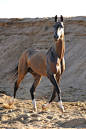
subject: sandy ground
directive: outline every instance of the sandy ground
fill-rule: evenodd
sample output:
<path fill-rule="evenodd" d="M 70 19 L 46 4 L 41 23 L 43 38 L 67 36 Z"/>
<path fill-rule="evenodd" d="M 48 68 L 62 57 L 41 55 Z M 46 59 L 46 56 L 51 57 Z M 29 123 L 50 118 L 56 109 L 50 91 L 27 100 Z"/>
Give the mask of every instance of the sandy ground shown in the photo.
<path fill-rule="evenodd" d="M 44 103 L 49 100 L 52 94 L 53 87 L 49 80 L 45 77 L 43 77 L 41 82 L 38 87 L 37 87 L 35 96 L 37 103 L 38 110 L 37 114 L 32 113 L 32 105 L 30 93 L 29 91 L 31 86 L 33 82 L 33 76 L 28 73 L 25 77 L 20 86 L 17 92 L 16 99 L 15 103 L 11 107 L 10 109 L 5 109 L 2 105 L 8 103 L 11 98 L 13 94 L 12 86 L 14 85 L 14 81 L 11 85 L 7 80 L 9 76 L 8 72 L 13 69 L 15 64 L 17 64 L 22 53 L 27 49 L 31 47 L 33 47 L 41 50 L 42 49 L 47 50 L 52 45 L 54 38 L 53 40 L 54 31 L 52 26 L 54 25 L 54 18 L 46 18 L 38 19 L 40 18 L 32 19 L 0 19 L 0 127 L 3 128 L 41 128 L 59 128 L 57 127 L 66 128 L 86 128 L 86 17 L 75 17 L 73 18 L 65 18 L 64 20 L 65 32 L 65 45 L 66 49 L 65 56 L 66 65 L 66 69 L 64 73 L 61 78 L 60 86 L 62 95 L 63 104 L 65 109 L 65 113 L 61 113 L 59 110 L 56 97 L 55 101 L 45 110 L 43 112 L 41 108 Z"/>
<path fill-rule="evenodd" d="M 31 100 L 20 100 L 16 99 L 14 105 L 11 106 L 10 109 L 7 109 L 3 107 L 3 103 L 4 104 L 8 103 L 9 99 L 11 99 L 12 98 L 3 94 L 0 94 L 0 127 L 7 128 L 5 127 L 11 128 L 9 127 L 16 128 L 32 128 L 30 129 L 38 128 L 42 129 L 43 128 L 59 128 L 57 127 L 68 128 L 86 128 L 86 102 L 79 102 L 81 101 L 75 102 L 64 102 L 63 104 L 65 108 L 65 112 L 64 113 L 60 112 L 58 107 L 57 102 L 52 102 L 52 104 L 45 110 L 43 112 L 41 108 L 43 104 L 47 102 L 45 100 L 37 99 L 37 107 L 38 111 L 37 113 L 33 113 L 32 110 L 32 104 Z"/>

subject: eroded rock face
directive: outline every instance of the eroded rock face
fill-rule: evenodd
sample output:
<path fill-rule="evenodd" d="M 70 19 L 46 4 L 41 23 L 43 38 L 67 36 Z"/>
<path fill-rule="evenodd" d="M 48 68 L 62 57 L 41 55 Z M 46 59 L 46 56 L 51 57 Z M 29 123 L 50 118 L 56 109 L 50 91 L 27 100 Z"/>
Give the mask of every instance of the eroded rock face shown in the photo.
<path fill-rule="evenodd" d="M 54 35 L 53 24 L 54 26 L 54 18 L 42 19 L 37 18 L 35 19 L 31 19 L 25 18 L 27 19 L 0 19 L 0 92 L 6 93 L 8 95 L 12 95 L 13 93 L 13 89 L 12 92 L 10 86 L 14 85 L 15 84 L 10 84 L 6 81 L 8 77 L 8 74 L 6 77 L 6 73 L 7 73 L 12 69 L 15 64 L 17 64 L 22 53 L 27 49 L 31 47 L 39 49 L 45 49 L 43 50 L 50 48 L 50 47 L 54 41 L 53 37 Z M 64 20 L 65 34 L 65 42 L 66 50 L 65 55 L 66 65 L 66 69 L 61 79 L 60 85 L 62 93 L 62 97 L 63 101 L 82 101 L 86 100 L 86 17 L 76 17 L 74 18 L 65 18 Z M 19 89 L 17 93 L 17 98 L 24 99 L 29 99 L 31 98 L 29 92 L 29 90 L 32 84 L 33 80 L 32 76 L 28 73 L 21 84 Z M 40 97 L 39 96 L 49 99 L 52 93 L 52 85 L 48 79 L 44 77 L 38 87 L 36 91 L 36 98 Z"/>

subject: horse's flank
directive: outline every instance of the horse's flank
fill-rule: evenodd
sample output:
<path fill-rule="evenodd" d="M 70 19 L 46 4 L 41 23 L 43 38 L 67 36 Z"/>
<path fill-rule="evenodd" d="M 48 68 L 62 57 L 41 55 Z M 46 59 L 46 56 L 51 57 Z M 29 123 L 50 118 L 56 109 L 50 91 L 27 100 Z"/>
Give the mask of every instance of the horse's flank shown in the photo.
<path fill-rule="evenodd" d="M 35 55 L 34 53 L 32 57 L 31 56 L 30 58 L 28 54 L 28 60 L 27 63 L 30 68 L 36 73 L 43 76 L 47 76 L 47 69 L 46 56 L 46 51 L 36 51 Z"/>
<path fill-rule="evenodd" d="M 19 73 L 21 70 L 23 74 L 24 72 L 24 75 L 27 73 L 29 68 L 31 69 L 36 73 L 43 76 L 47 76 L 47 72 L 46 69 L 47 71 L 46 57 L 46 51 L 40 51 L 36 49 L 31 48 L 27 50 L 22 54 L 21 58 L 20 56 L 19 64 L 22 66 L 19 66 L 19 71 L 18 69 Z"/>

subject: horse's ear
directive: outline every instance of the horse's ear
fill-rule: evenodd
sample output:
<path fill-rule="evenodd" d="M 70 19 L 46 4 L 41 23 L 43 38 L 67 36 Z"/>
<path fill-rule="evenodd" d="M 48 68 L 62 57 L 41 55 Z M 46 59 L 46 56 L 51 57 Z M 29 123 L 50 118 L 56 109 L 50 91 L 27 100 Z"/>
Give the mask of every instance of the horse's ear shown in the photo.
<path fill-rule="evenodd" d="M 55 22 L 57 22 L 57 14 L 55 17 Z"/>
<path fill-rule="evenodd" d="M 61 22 L 63 22 L 63 16 L 61 14 L 61 18 L 60 16 L 61 19 Z"/>

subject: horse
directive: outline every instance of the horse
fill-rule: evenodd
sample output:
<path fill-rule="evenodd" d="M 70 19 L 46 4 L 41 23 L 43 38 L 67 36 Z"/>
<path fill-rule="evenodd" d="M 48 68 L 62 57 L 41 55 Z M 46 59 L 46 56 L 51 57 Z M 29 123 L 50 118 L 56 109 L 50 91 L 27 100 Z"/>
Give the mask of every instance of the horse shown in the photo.
<path fill-rule="evenodd" d="M 63 17 L 61 14 L 60 20 L 59 22 L 56 14 L 55 19 L 55 23 L 53 27 L 54 29 L 54 42 L 52 46 L 46 51 L 39 50 L 32 48 L 30 48 L 24 52 L 21 56 L 19 60 L 19 62 L 17 66 L 12 72 L 12 74 L 11 79 L 13 80 L 17 75 L 17 80 L 15 81 L 14 88 L 14 93 L 12 99 L 8 102 L 9 106 L 11 106 L 15 100 L 17 89 L 18 91 L 19 85 L 24 78 L 25 76 L 28 72 L 32 74 L 34 78 L 34 81 L 30 90 L 30 92 L 32 100 L 33 108 L 33 112 L 37 112 L 37 110 L 35 98 L 34 94 L 37 87 L 41 80 L 42 76 L 46 76 L 50 81 L 53 85 L 53 92 L 50 101 L 42 106 L 42 110 L 43 110 L 48 107 L 50 103 L 54 100 L 57 95 L 58 95 L 58 104 L 61 111 L 64 112 L 64 109 L 61 98 L 61 91 L 59 85 L 61 76 L 63 73 L 65 69 L 65 64 L 64 55 L 65 49 L 64 32 Z"/>

